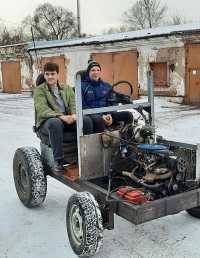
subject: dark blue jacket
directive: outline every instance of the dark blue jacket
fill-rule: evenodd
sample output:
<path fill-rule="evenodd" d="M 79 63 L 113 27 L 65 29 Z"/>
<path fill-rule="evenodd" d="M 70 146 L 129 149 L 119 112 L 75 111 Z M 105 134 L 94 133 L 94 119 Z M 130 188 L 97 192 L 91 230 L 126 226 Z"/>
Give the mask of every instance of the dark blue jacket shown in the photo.
<path fill-rule="evenodd" d="M 109 101 L 112 97 L 112 86 L 108 83 L 105 82 L 100 79 L 97 81 L 89 80 L 91 79 L 87 78 L 81 83 L 82 91 L 82 103 L 83 109 L 92 108 L 98 108 L 107 106 L 111 105 L 109 102 Z"/>

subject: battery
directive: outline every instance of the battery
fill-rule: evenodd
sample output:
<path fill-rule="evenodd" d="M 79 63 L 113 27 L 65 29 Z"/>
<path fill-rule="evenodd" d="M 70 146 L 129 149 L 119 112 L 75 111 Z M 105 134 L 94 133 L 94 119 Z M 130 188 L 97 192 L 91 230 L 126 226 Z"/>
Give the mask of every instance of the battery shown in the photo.
<path fill-rule="evenodd" d="M 124 186 L 126 187 L 121 187 L 117 190 L 117 194 L 121 197 L 130 202 L 134 204 L 140 205 L 148 202 L 148 200 L 143 191 L 139 189 L 133 188 L 129 186 Z"/>

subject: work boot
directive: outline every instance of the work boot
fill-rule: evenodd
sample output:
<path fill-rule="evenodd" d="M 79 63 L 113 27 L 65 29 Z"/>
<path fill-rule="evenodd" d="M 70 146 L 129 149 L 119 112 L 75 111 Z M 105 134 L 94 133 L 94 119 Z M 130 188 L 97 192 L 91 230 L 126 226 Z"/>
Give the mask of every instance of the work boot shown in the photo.
<path fill-rule="evenodd" d="M 63 175 L 64 173 L 63 161 L 61 160 L 56 160 L 55 162 L 54 160 L 53 173 L 56 175 Z"/>
<path fill-rule="evenodd" d="M 66 161 L 68 160 L 63 159 L 62 163 L 63 165 L 64 170 L 66 168 L 70 165 L 71 165 L 70 162 Z"/>

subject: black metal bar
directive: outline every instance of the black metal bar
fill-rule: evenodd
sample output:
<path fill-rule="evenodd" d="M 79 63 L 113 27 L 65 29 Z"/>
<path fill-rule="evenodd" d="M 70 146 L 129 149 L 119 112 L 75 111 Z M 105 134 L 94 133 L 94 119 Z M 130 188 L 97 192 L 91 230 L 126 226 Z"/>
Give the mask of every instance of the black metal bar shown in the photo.
<path fill-rule="evenodd" d="M 158 200 L 152 201 L 146 204 L 142 205 L 134 205 L 130 203 L 126 202 L 122 202 L 122 199 L 121 199 L 117 196 L 112 195 L 110 196 L 119 201 L 117 203 L 116 214 L 131 222 L 135 224 L 141 224 L 145 222 L 169 215 L 176 214 L 184 210 L 185 210 L 199 206 L 200 206 L 199 198 L 200 194 L 200 189 L 196 189 L 191 191 L 185 192 L 168 197 L 163 198 Z"/>
<path fill-rule="evenodd" d="M 83 191 L 83 188 L 81 186 L 80 180 L 77 180 L 73 181 L 69 179 L 64 176 L 60 175 L 62 176 L 58 176 L 53 174 L 49 174 L 49 176 L 50 176 L 64 184 L 73 189 L 80 192 L 81 191 Z"/>
<path fill-rule="evenodd" d="M 77 0 L 77 22 L 78 36 L 81 37 L 81 25 L 80 10 L 80 0 Z"/>

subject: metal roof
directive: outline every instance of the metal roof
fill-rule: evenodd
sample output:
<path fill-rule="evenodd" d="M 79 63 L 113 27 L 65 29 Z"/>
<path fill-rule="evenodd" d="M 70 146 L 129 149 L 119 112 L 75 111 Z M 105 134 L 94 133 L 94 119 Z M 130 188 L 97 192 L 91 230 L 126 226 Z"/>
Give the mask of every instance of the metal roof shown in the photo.
<path fill-rule="evenodd" d="M 28 46 L 28 51 L 30 51 L 36 49 L 43 49 L 59 47 L 65 47 L 80 46 L 97 44 L 123 41 L 136 40 L 155 37 L 166 36 L 181 34 L 183 35 L 189 33 L 195 33 L 200 32 L 200 22 L 196 22 L 196 23 L 185 24 L 181 25 L 176 25 L 149 29 L 134 31 L 125 32 L 112 34 L 102 35 L 84 38 L 60 40 L 44 41 L 36 41 L 35 44 L 35 49 L 33 43 L 29 43 Z"/>

